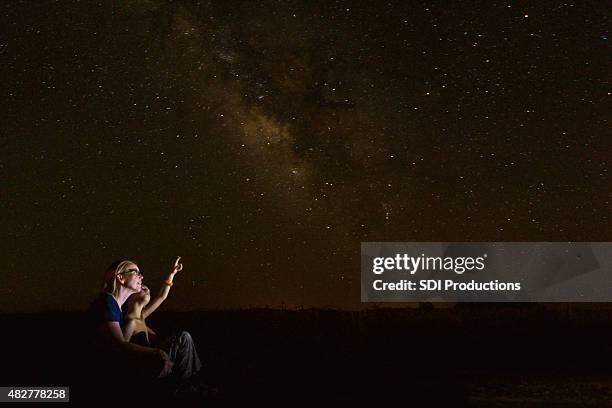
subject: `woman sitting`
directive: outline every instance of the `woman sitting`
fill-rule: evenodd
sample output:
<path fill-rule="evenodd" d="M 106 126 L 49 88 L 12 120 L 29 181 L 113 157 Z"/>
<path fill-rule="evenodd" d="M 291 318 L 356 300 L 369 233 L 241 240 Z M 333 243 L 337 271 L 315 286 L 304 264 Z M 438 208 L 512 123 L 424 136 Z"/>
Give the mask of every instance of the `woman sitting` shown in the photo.
<path fill-rule="evenodd" d="M 124 319 L 120 310 L 128 297 L 141 291 L 143 277 L 137 265 L 133 261 L 125 260 L 112 263 L 105 273 L 103 292 L 99 293 L 89 308 L 88 316 L 91 327 L 92 340 L 95 348 L 93 356 L 104 362 L 103 366 L 121 367 L 127 369 L 134 367 L 145 369 L 152 373 L 153 377 L 166 377 L 171 371 L 172 363 L 167 353 L 161 349 L 130 343 L 123 334 Z M 134 364 L 135 360 L 139 364 Z"/>

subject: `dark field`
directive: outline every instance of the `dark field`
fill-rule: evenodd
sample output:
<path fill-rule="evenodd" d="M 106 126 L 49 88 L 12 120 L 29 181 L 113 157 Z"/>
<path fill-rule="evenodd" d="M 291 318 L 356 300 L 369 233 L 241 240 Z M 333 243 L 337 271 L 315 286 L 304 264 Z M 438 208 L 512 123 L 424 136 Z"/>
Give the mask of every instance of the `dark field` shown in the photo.
<path fill-rule="evenodd" d="M 71 386 L 71 402 L 89 406 L 120 406 L 119 399 L 132 399 L 143 404 L 168 402 L 178 406 L 240 406 L 262 404 L 269 406 L 304 406 L 395 405 L 422 407 L 450 404 L 454 407 L 547 407 L 612 406 L 612 312 L 602 309 L 569 309 L 553 311 L 534 305 L 508 305 L 480 304 L 441 310 L 425 309 L 382 309 L 356 312 L 329 310 L 302 310 L 298 311 L 254 310 L 180 313 L 160 312 L 148 321 L 159 334 L 178 328 L 184 328 L 191 332 L 207 370 L 202 381 L 217 389 L 216 395 L 208 397 L 174 396 L 166 392 L 156 383 L 141 383 L 136 379 L 124 378 L 119 368 L 115 379 L 95 377 L 96 368 L 87 364 L 89 356 L 83 334 L 83 315 L 76 313 L 55 313 L 1 316 L 3 360 L 0 385 L 42 385 Z"/>

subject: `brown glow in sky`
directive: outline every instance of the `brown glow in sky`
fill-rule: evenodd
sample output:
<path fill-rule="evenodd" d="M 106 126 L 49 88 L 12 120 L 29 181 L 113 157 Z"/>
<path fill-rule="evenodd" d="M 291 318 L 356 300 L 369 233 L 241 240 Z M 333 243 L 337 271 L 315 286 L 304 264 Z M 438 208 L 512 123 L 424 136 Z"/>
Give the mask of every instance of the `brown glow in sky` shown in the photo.
<path fill-rule="evenodd" d="M 180 254 L 185 264 L 167 306 L 178 309 L 292 305 L 350 307 L 359 305 L 359 250 L 361 241 L 522 241 L 610 240 L 610 100 L 610 18 L 602 3 L 433 2 L 273 1 L 150 1 L 63 4 L 49 1 L 30 3 L 6 2 L 1 5 L 2 111 L 2 223 L 3 283 L 0 287 L 0 311 L 63 309 L 84 309 L 98 288 L 104 267 L 119 258 L 137 261 L 153 289 Z"/>

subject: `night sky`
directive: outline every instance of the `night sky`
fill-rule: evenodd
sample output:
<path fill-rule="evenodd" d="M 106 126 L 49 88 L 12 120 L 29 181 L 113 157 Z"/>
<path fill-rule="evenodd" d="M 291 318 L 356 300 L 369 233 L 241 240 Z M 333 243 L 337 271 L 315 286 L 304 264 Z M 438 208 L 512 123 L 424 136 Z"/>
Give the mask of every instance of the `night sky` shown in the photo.
<path fill-rule="evenodd" d="M 606 1 L 555 2 L 421 1 L 131 1 L 90 2 L 8 1 L 0 4 L 1 111 L 2 276 L 0 311 L 83 310 L 101 287 L 102 271 L 114 260 L 131 259 L 137 262 L 155 292 L 178 254 L 185 262 L 164 308 L 173 309 L 267 307 L 359 307 L 360 241 L 612 241 L 610 164 L 612 159 L 610 3 Z"/>

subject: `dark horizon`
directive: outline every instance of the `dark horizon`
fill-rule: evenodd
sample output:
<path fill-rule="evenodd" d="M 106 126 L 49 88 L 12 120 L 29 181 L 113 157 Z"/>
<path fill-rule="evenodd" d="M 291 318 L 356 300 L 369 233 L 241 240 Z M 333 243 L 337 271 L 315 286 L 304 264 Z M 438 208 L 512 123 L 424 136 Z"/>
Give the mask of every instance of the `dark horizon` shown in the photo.
<path fill-rule="evenodd" d="M 100 392 L 108 387 L 108 376 L 102 376 L 83 333 L 82 318 L 73 314 L 33 315 L 29 317 L 0 315 L 0 323 L 21 335 L 3 337 L 3 347 L 8 350 L 0 380 L 4 384 L 59 384 L 70 387 L 70 404 L 78 406 L 107 406 L 117 402 L 117 394 L 123 390 L 138 404 L 158 403 L 163 399 L 173 406 L 243 406 L 257 401 L 268 406 L 311 406 L 324 401 L 337 401 L 344 404 L 410 402 L 419 406 L 453 405 L 457 407 L 523 407 L 527 403 L 539 407 L 606 407 L 610 399 L 609 378 L 609 331 L 610 313 L 551 313 L 530 303 L 527 308 L 459 308 L 442 313 L 428 309 L 411 311 L 380 309 L 357 314 L 341 311 L 310 311 L 296 312 L 259 311 L 191 313 L 169 313 L 161 310 L 152 315 L 149 323 L 160 333 L 167 333 L 176 328 L 189 328 L 208 373 L 206 383 L 219 387 L 217 400 L 198 398 L 186 405 L 179 396 L 165 392 L 162 383 L 128 377 L 130 385 L 109 393 Z M 41 342 L 41 332 L 49 334 Z"/>

